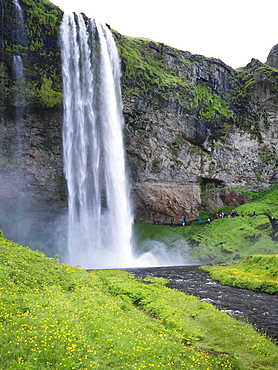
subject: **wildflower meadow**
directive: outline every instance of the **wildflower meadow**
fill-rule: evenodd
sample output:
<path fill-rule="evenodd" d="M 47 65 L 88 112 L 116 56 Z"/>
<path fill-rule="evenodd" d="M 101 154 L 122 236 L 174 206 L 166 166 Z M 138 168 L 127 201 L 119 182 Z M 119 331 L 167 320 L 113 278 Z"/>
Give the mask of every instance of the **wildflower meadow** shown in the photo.
<path fill-rule="evenodd" d="M 203 370 L 232 369 L 274 369 L 278 361 L 277 346 L 264 336 L 256 332 L 249 324 L 238 321 L 195 297 L 167 288 L 164 279 L 147 278 L 141 281 L 125 271 L 99 270 L 88 272 L 84 269 L 62 264 L 55 258 L 47 258 L 41 253 L 16 244 L 0 236 L 0 369 L 25 370 L 60 369 L 167 369 L 199 369 Z"/>

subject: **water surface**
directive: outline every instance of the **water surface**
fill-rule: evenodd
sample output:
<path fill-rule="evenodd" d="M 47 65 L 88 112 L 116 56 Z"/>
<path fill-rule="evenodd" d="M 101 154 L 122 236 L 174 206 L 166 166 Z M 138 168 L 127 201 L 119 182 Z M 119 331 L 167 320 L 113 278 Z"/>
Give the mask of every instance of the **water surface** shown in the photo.
<path fill-rule="evenodd" d="M 169 280 L 168 287 L 196 296 L 210 303 L 219 309 L 236 318 L 247 321 L 253 325 L 256 329 L 266 334 L 278 344 L 278 296 L 260 292 L 255 292 L 251 290 L 224 286 L 217 282 L 211 279 L 208 273 L 202 270 L 197 266 L 173 266 L 169 267 L 135 268 L 126 269 L 137 276 L 144 277 L 150 276 L 155 277 L 162 277 Z"/>

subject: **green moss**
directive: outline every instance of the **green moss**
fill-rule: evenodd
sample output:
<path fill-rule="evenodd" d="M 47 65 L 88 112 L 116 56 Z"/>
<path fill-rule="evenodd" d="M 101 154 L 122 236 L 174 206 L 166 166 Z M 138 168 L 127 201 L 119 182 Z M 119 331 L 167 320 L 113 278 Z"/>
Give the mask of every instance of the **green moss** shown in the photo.
<path fill-rule="evenodd" d="M 51 79 L 44 77 L 42 80 L 42 84 L 37 96 L 40 103 L 39 105 L 43 107 L 49 108 L 53 108 L 54 106 L 62 104 L 63 100 L 63 94 L 60 92 L 54 91 L 52 88 L 53 83 Z"/>
<path fill-rule="evenodd" d="M 264 76 L 268 78 L 269 79 L 273 78 L 277 80 L 277 84 L 278 82 L 278 68 L 273 67 L 266 64 L 262 64 L 261 66 L 256 69 L 256 73 L 262 76 Z"/>
<path fill-rule="evenodd" d="M 187 109 L 190 109 L 191 101 L 190 97 L 192 84 L 187 79 L 179 77 L 179 72 L 177 69 L 167 65 L 165 57 L 162 53 L 155 51 L 150 45 L 150 40 L 127 37 L 120 36 L 115 32 L 115 39 L 122 59 L 123 69 L 123 78 L 122 80 L 124 97 L 130 94 L 134 96 L 134 91 L 136 91 L 136 96 L 142 98 L 156 107 L 154 108 L 161 108 L 166 100 L 171 99 L 175 97 L 180 105 Z M 187 68 L 184 60 L 183 67 Z"/>
<path fill-rule="evenodd" d="M 12 27 L 14 21 L 13 16 L 13 5 L 4 1 L 5 17 L 5 23 L 3 35 L 4 39 L 4 62 L 1 66 L 0 72 L 2 84 L 5 84 L 5 96 L 4 103 L 7 105 L 14 104 L 15 89 L 20 89 L 20 95 L 26 104 L 32 104 L 43 107 L 47 106 L 52 107 L 61 100 L 62 86 L 61 64 L 59 40 L 59 29 L 63 13 L 59 8 L 50 2 L 45 0 L 36 1 L 28 0 L 22 0 L 20 3 L 25 23 L 25 27 L 27 40 L 24 44 L 22 40 L 18 42 L 8 30 Z M 13 55 L 20 55 L 23 62 L 25 78 L 26 80 L 14 83 L 12 73 L 11 75 Z"/>
<path fill-rule="evenodd" d="M 245 70 L 241 73 L 227 75 L 230 85 L 230 89 L 226 91 L 219 91 L 215 89 L 211 82 L 197 77 L 193 71 L 200 68 L 205 71 L 211 72 L 211 65 L 213 61 L 207 58 L 188 54 L 165 45 L 148 40 L 123 36 L 114 31 L 115 39 L 122 59 L 123 75 L 122 81 L 123 95 L 127 101 L 143 101 L 147 105 L 155 110 L 163 110 L 168 108 L 179 109 L 182 115 L 194 117 L 208 128 L 212 137 L 216 133 L 217 137 L 224 137 L 232 131 L 235 124 L 240 125 L 249 116 L 249 122 L 242 128 L 250 131 L 250 117 L 248 110 L 244 111 L 244 105 L 250 92 L 246 79 L 251 83 L 245 75 L 249 73 Z"/>
<path fill-rule="evenodd" d="M 55 5 L 49 1 L 45 0 L 36 1 L 30 0 L 22 0 L 22 2 L 29 6 L 31 10 L 32 18 L 37 18 L 38 23 L 42 25 L 44 25 L 48 24 L 52 26 L 53 26 L 57 25 L 57 21 L 60 16 L 61 16 L 61 12 L 59 8 Z"/>
<path fill-rule="evenodd" d="M 213 94 L 211 89 L 207 88 L 209 87 L 196 85 L 194 86 L 195 90 L 195 96 L 194 105 L 200 108 L 200 115 L 201 119 L 205 119 L 206 120 L 211 121 L 215 120 L 219 118 L 234 119 L 234 111 L 230 108 L 228 104 L 221 96 Z"/>

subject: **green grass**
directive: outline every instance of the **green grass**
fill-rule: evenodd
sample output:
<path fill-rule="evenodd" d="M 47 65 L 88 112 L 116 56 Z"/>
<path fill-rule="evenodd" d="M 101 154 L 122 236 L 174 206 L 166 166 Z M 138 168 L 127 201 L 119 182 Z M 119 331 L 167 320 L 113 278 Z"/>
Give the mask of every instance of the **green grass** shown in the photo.
<path fill-rule="evenodd" d="M 250 256 L 241 261 L 222 264 L 211 266 L 203 266 L 204 271 L 208 271 L 213 279 L 220 281 L 221 284 L 250 289 L 257 291 L 263 291 L 272 294 L 278 294 L 278 254 L 274 255 L 260 255 Z"/>
<path fill-rule="evenodd" d="M 194 221 L 188 226 L 174 228 L 169 226 L 157 225 L 146 223 L 134 225 L 134 233 L 137 246 L 139 250 L 146 251 L 146 242 L 154 240 L 162 242 L 171 250 L 178 250 L 184 257 L 186 261 L 201 263 L 213 263 L 244 258 L 250 255 L 259 254 L 274 254 L 278 252 L 278 232 L 273 231 L 272 227 L 267 214 L 272 216 L 278 219 L 278 186 L 270 190 L 266 190 L 259 192 L 244 192 L 252 201 L 238 207 L 225 207 L 216 211 L 212 214 L 202 214 L 204 223 L 208 217 L 212 220 L 211 224 L 198 225 L 197 221 Z M 215 219 L 214 215 L 223 211 L 230 215 L 232 208 L 239 213 L 239 217 L 219 219 Z M 253 217 L 253 211 L 257 213 Z"/>
<path fill-rule="evenodd" d="M 57 369 L 171 369 L 274 369 L 278 360 L 278 351 L 274 343 L 258 333 L 248 324 L 234 319 L 199 299 L 165 287 L 165 280 L 152 278 L 141 280 L 124 271 L 93 271 L 89 273 L 85 270 L 62 264 L 56 259 L 47 258 L 42 254 L 9 241 L 0 235 L 0 369 L 24 370 Z"/>

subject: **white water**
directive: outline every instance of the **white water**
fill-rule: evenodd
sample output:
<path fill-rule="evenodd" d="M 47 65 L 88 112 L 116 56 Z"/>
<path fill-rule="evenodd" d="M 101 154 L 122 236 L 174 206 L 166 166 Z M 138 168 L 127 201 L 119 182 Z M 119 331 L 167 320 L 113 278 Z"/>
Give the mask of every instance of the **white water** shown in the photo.
<path fill-rule="evenodd" d="M 74 14 L 65 14 L 61 26 L 61 43 L 64 101 L 63 143 L 64 149 L 64 170 L 68 188 L 68 217 L 67 256 L 64 262 L 88 268 L 98 268 L 169 265 L 182 263 L 180 256 L 167 254 L 166 248 L 154 244 L 150 251 L 136 258 L 132 252 L 132 222 L 133 216 L 129 198 L 129 188 L 125 171 L 125 158 L 122 132 L 124 123 L 123 119 L 120 83 L 120 61 L 114 40 L 109 29 L 94 21 L 89 21 L 86 26 L 82 16 Z"/>
<path fill-rule="evenodd" d="M 20 16 L 22 20 L 23 18 L 21 7 L 19 3 L 18 4 L 18 0 L 13 0 L 13 3 L 15 7 L 15 10 Z"/>
<path fill-rule="evenodd" d="M 14 101 L 16 109 L 16 118 L 17 140 L 18 145 L 16 153 L 14 153 L 14 159 L 18 164 L 23 164 L 22 160 L 22 127 L 20 123 L 23 117 L 24 113 L 24 108 L 26 104 L 24 93 L 25 86 L 24 73 L 24 67 L 22 57 L 18 54 L 14 54 L 13 59 L 12 68 L 14 81 Z M 17 0 L 13 0 L 13 9 L 15 20 L 13 30 L 13 39 L 16 44 L 20 47 L 22 46 L 26 47 L 28 44 L 24 18 L 21 7 Z M 19 203 L 17 211 L 21 212 L 21 207 Z"/>
<path fill-rule="evenodd" d="M 24 77 L 23 65 L 21 56 L 17 55 L 14 55 L 13 58 L 13 70 L 14 78 L 17 80 L 19 80 Z"/>
<path fill-rule="evenodd" d="M 26 31 L 24 18 L 22 10 L 20 5 L 17 0 L 13 0 L 14 10 L 14 14 L 16 22 L 15 21 L 13 32 L 16 43 L 26 47 L 28 43 L 27 40 L 27 35 Z"/>
<path fill-rule="evenodd" d="M 13 37 L 15 42 L 19 45 L 27 46 L 27 38 L 24 19 L 21 7 L 17 0 L 13 0 L 14 10 L 15 21 L 13 31 Z M 24 76 L 22 59 L 20 55 L 14 54 L 13 57 L 13 72 L 15 80 L 19 80 L 23 78 Z"/>
<path fill-rule="evenodd" d="M 61 28 L 62 61 L 64 93 L 64 117 L 63 134 L 64 156 L 64 169 L 68 187 L 68 255 L 67 262 L 84 267 L 105 267 L 128 266 L 132 258 L 131 238 L 132 234 L 132 213 L 129 198 L 129 191 L 125 171 L 125 162 L 122 131 L 123 123 L 120 83 L 120 67 L 118 55 L 111 33 L 106 27 L 91 21 L 87 28 L 81 15 L 65 14 L 63 20 Z"/>

